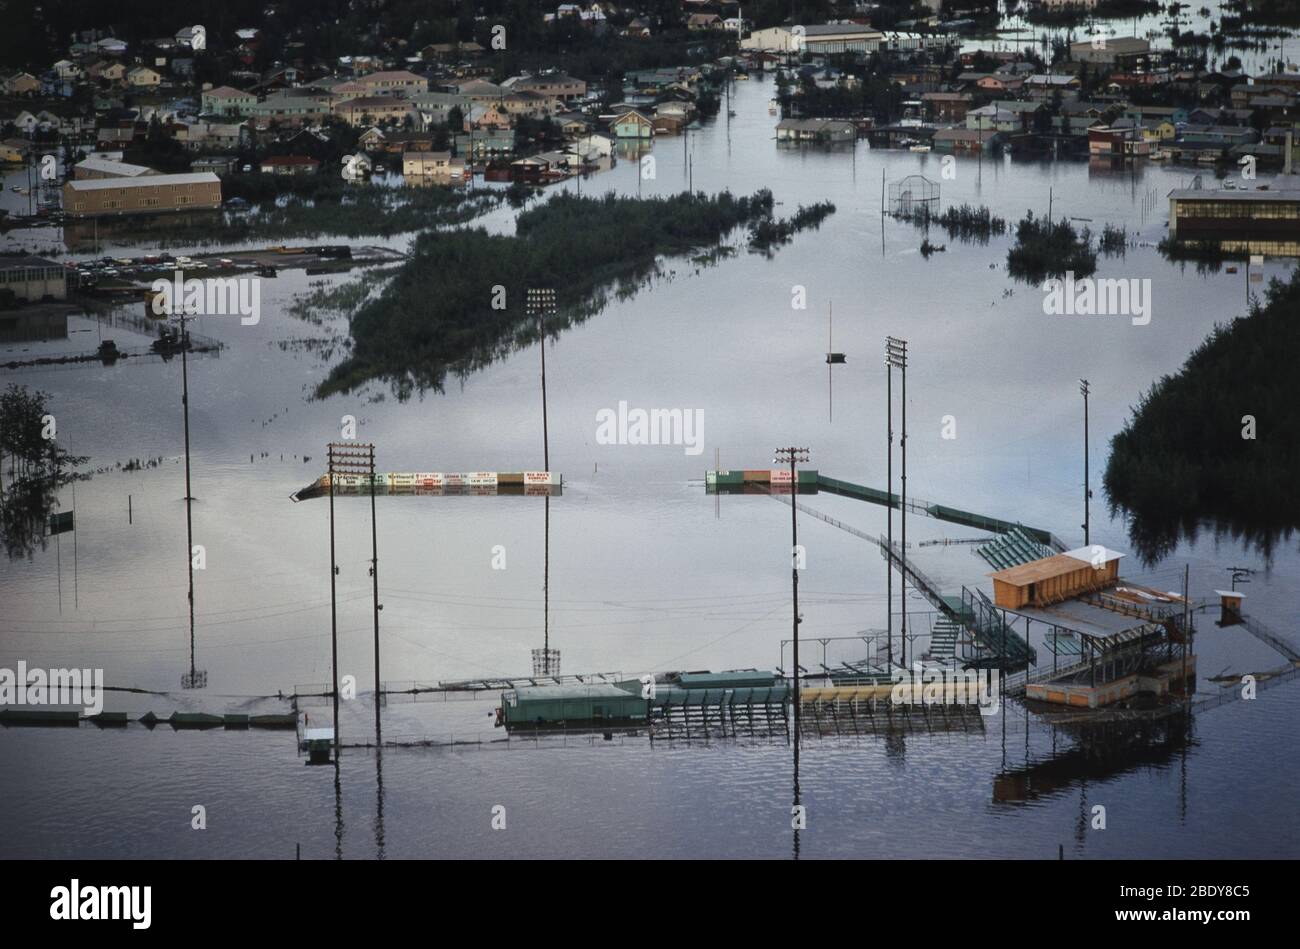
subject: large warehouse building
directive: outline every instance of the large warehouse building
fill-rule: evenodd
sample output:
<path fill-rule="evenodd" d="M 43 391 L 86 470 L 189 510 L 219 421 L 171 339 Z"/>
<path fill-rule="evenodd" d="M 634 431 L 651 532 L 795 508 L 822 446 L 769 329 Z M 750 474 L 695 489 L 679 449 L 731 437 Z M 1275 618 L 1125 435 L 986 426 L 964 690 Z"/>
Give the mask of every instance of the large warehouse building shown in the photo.
<path fill-rule="evenodd" d="M 150 175 L 133 178 L 110 178 L 94 180 L 73 180 L 63 186 L 63 206 L 66 214 L 77 217 L 148 213 L 219 208 L 222 200 L 220 179 L 210 172 L 168 175 Z"/>
<path fill-rule="evenodd" d="M 36 302 L 47 298 L 61 300 L 67 298 L 66 269 L 56 262 L 42 257 L 24 255 L 0 259 L 0 296 L 7 297 L 11 294 L 14 300 L 27 302 Z"/>

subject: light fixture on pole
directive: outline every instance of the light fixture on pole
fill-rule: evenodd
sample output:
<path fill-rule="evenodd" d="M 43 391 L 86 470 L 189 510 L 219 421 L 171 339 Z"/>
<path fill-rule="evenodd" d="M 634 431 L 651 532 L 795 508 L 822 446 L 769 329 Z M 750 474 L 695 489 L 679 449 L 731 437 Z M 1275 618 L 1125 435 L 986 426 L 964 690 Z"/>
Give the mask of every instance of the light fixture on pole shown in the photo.
<path fill-rule="evenodd" d="M 792 566 L 793 652 L 794 727 L 795 741 L 799 741 L 800 713 L 800 691 L 799 686 L 801 669 L 799 661 L 799 627 L 801 620 L 798 608 L 798 570 L 799 566 L 797 532 L 797 498 L 798 482 L 797 463 L 809 461 L 809 449 L 797 447 L 777 448 L 773 461 L 774 465 L 788 463 L 790 468 L 790 477 L 792 520 L 792 546 L 791 550 Z"/>
<path fill-rule="evenodd" d="M 527 313 L 536 318 L 540 343 L 541 359 L 541 384 L 543 428 L 544 470 L 549 471 L 549 443 L 545 356 L 546 336 L 546 317 L 556 314 L 556 293 L 554 288 L 529 288 L 526 295 Z M 545 497 L 544 516 L 544 569 L 543 582 L 544 604 L 544 644 L 542 648 L 532 650 L 534 676 L 558 676 L 560 672 L 560 651 L 549 646 L 549 494 Z"/>

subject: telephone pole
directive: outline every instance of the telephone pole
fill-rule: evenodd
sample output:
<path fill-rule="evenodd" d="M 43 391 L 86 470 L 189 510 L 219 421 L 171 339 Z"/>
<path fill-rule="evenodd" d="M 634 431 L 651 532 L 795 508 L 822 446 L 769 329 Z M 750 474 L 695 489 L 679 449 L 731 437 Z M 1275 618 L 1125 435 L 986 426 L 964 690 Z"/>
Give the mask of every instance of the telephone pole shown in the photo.
<path fill-rule="evenodd" d="M 181 312 L 175 315 L 180 328 L 180 347 L 182 358 L 182 397 L 185 464 L 185 495 L 187 539 L 188 597 L 189 636 L 190 644 L 190 665 L 188 673 L 182 673 L 182 689 L 197 689 L 206 687 L 206 670 L 197 670 L 195 655 L 195 601 L 194 578 L 194 551 L 192 521 L 192 497 L 187 354 L 190 345 L 187 327 L 187 316 L 182 308 Z M 177 305 L 176 301 L 172 302 L 173 310 Z"/>

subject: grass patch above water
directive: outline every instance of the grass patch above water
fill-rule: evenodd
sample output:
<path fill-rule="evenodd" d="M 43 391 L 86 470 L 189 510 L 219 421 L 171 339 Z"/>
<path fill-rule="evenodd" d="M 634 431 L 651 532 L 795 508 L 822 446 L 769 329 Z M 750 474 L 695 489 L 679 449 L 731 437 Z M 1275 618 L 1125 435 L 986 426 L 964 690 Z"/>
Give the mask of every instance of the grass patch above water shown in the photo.
<path fill-rule="evenodd" d="M 738 227 L 760 225 L 764 234 L 774 227 L 789 239 L 790 223 L 772 224 L 773 196 L 763 189 L 751 196 L 688 194 L 650 198 L 574 196 L 565 192 L 519 214 L 515 236 L 493 235 L 481 229 L 424 233 L 415 241 L 410 258 L 377 297 L 360 307 L 351 321 L 353 352 L 318 388 L 318 395 L 349 391 L 374 379 L 388 380 L 399 399 L 427 389 L 439 390 L 448 371 L 462 376 L 538 339 L 537 321 L 526 312 L 526 295 L 529 288 L 554 288 L 558 313 L 547 320 L 548 336 L 601 310 L 609 292 L 630 296 L 656 269 L 659 256 L 678 255 L 720 259 L 723 238 Z M 830 210 L 803 213 L 792 228 L 817 225 Z"/>

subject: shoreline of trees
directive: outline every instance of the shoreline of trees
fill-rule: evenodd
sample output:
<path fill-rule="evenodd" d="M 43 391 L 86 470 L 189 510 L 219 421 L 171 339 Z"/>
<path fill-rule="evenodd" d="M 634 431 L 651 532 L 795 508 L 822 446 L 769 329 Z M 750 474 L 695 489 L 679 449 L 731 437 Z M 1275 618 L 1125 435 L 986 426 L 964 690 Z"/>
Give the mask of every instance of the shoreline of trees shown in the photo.
<path fill-rule="evenodd" d="M 1291 375 L 1300 359 L 1300 336 L 1293 321 L 1300 308 L 1300 272 L 1298 268 L 1287 282 L 1273 280 L 1264 302 L 1253 305 L 1249 314 L 1220 325 L 1191 353 L 1177 374 L 1163 376 L 1140 399 L 1123 429 L 1113 437 L 1103 483 L 1112 511 L 1129 515 L 1131 537 L 1140 554 L 1150 562 L 1170 552 L 1182 537 L 1193 537 L 1207 526 L 1240 537 L 1269 555 L 1278 542 L 1300 528 L 1300 498 L 1294 489 L 1300 474 L 1300 401 L 1295 395 Z"/>

